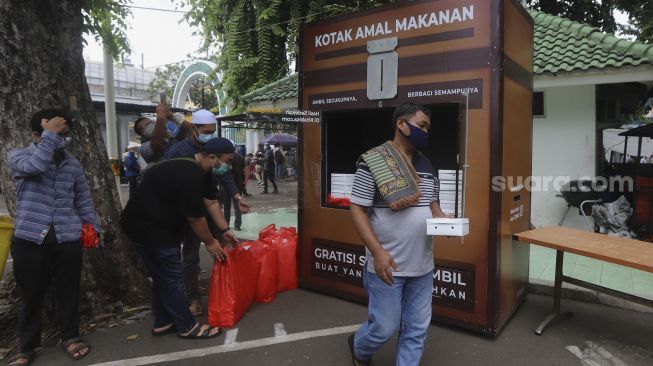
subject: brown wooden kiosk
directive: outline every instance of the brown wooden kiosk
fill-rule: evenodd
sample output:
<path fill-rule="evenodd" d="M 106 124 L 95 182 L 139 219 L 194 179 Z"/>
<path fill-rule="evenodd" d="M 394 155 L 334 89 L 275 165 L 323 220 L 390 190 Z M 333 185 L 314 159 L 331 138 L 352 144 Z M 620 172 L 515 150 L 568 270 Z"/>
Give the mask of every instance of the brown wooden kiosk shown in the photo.
<path fill-rule="evenodd" d="M 307 123 L 301 128 L 299 206 L 299 272 L 301 287 L 363 302 L 366 296 L 362 284 L 364 246 L 354 229 L 348 209 L 330 205 L 326 198 L 340 182 L 331 184 L 336 174 L 353 174 L 358 155 L 392 137 L 391 118 L 394 107 L 408 100 L 429 106 L 433 112 L 430 149 L 427 154 L 437 170 L 461 170 L 460 155 L 466 150 L 465 196 L 464 213 L 470 222 L 469 234 L 461 238 L 434 237 L 436 266 L 434 273 L 433 319 L 496 336 L 526 296 L 529 269 L 529 246 L 513 243 L 512 234 L 529 229 L 531 196 L 519 180 L 505 179 L 505 189 L 497 190 L 504 181 L 495 177 L 529 177 L 531 173 L 533 21 L 521 5 L 512 0 L 434 0 L 408 2 L 309 24 L 303 30 L 300 64 L 300 106 L 305 110 L 320 111 L 321 123 Z M 466 118 L 468 123 L 466 132 L 459 121 Z"/>

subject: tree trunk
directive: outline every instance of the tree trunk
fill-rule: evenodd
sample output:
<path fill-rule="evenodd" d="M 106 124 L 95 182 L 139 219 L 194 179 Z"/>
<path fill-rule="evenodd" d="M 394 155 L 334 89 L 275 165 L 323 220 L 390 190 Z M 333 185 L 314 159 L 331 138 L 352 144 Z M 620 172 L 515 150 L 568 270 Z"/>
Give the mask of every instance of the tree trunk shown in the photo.
<path fill-rule="evenodd" d="M 46 108 L 62 108 L 66 110 L 75 110 L 70 101 L 75 100 L 79 109 L 76 115 L 77 123 L 71 135 L 73 139 L 69 150 L 80 162 L 84 168 L 97 213 L 105 235 L 104 247 L 85 251 L 82 278 L 81 311 L 88 315 L 95 315 L 106 311 L 105 305 L 119 300 L 126 304 L 142 303 L 145 299 L 147 282 L 139 268 L 131 247 L 119 228 L 120 203 L 114 178 L 111 174 L 106 150 L 95 115 L 84 72 L 85 68 L 82 51 L 82 0 L 12 0 L 0 2 L 0 104 L 0 184 L 9 212 L 13 216 L 15 209 L 15 188 L 5 156 L 11 149 L 27 146 L 31 141 L 29 121 L 32 114 L 38 110 Z M 15 320 L 17 301 L 13 281 L 9 281 L 9 286 L 0 305 L 0 332 L 5 331 L 13 332 Z"/>

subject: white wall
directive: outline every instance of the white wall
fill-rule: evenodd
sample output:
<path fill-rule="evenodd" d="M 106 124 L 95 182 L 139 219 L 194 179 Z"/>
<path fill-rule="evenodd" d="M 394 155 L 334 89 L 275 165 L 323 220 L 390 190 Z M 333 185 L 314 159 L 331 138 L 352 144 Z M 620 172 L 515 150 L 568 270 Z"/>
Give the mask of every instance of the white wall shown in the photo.
<path fill-rule="evenodd" d="M 595 173 L 595 143 L 596 127 L 595 104 L 595 85 L 585 85 L 584 86 L 552 87 L 543 89 L 545 93 L 545 118 L 533 118 L 533 177 L 542 176 L 569 177 L 573 180 L 585 176 L 593 177 Z M 559 192 L 552 189 L 553 185 L 549 184 L 548 191 L 538 192 L 532 192 L 532 207 L 531 221 L 537 227 L 558 224 L 567 208 L 566 201 L 562 198 L 555 197 Z M 586 226 L 576 207 L 571 209 L 563 225 L 586 229 Z"/>

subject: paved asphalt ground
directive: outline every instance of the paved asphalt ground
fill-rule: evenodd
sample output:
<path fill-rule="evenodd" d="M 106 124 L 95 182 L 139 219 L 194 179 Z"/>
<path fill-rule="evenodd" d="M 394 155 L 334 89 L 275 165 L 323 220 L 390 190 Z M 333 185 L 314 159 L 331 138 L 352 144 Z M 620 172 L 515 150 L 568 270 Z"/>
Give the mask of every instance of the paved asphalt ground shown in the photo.
<path fill-rule="evenodd" d="M 215 339 L 198 341 L 184 340 L 172 335 L 154 338 L 149 333 L 152 321 L 148 320 L 91 334 L 84 337 L 95 346 L 90 356 L 74 365 L 126 365 L 149 364 L 174 365 L 351 365 L 346 338 L 358 324 L 366 319 L 366 306 L 299 289 L 283 293 L 271 304 L 254 304 L 238 325 L 235 337 L 232 330 Z M 492 338 L 434 323 L 430 328 L 422 365 L 619 365 L 638 366 L 653 365 L 653 315 L 599 305 L 563 300 L 563 309 L 574 311 L 575 316 L 555 324 L 540 336 L 534 335 L 533 330 L 550 308 L 551 297 L 530 294 L 525 303 L 498 337 Z M 44 351 L 33 365 L 71 365 L 72 363 L 59 348 L 51 348 Z M 396 341 L 392 340 L 382 348 L 375 358 L 376 366 L 393 365 Z M 280 324 L 275 327 L 280 322 L 287 335 L 279 335 Z M 126 337 L 136 334 L 138 338 L 130 341 Z"/>

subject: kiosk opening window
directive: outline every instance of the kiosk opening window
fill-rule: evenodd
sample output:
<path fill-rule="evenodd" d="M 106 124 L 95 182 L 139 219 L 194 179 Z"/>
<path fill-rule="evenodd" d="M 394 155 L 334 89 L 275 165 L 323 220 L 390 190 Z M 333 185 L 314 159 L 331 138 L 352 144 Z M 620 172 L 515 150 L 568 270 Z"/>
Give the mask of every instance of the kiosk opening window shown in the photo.
<path fill-rule="evenodd" d="M 323 207 L 349 209 L 344 200 L 350 197 L 353 178 L 357 168 L 356 163 L 360 155 L 369 149 L 393 138 L 392 118 L 395 107 L 367 110 L 337 111 L 323 112 L 321 121 L 322 151 L 321 199 Z M 456 172 L 459 167 L 459 136 L 461 107 L 459 103 L 425 105 L 431 110 L 431 129 L 429 135 L 429 144 L 424 153 L 432 163 L 436 173 L 446 171 Z M 459 181 L 454 181 L 454 185 L 443 187 L 452 189 L 453 196 L 447 195 L 454 210 L 457 190 L 455 185 Z M 441 181 L 441 201 L 443 186 Z"/>

